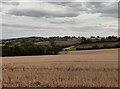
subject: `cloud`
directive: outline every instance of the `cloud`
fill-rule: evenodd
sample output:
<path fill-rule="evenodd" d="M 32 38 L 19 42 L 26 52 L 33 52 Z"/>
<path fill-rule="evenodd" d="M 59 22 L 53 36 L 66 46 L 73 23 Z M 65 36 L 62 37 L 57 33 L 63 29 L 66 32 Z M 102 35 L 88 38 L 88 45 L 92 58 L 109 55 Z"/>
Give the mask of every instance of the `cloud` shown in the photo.
<path fill-rule="evenodd" d="M 23 16 L 38 17 L 75 17 L 79 15 L 79 13 L 75 11 L 73 10 L 75 9 L 66 6 L 56 5 L 55 5 L 48 3 L 40 3 L 42 2 L 36 3 L 38 2 L 30 3 L 22 3 L 24 2 L 20 3 L 20 5 L 16 7 L 9 10 L 7 14 L 9 14 L 19 16 Z"/>
<path fill-rule="evenodd" d="M 31 9 L 27 10 L 23 9 L 24 10 L 20 9 L 13 9 L 15 10 L 10 10 L 10 12 L 8 14 L 19 16 L 24 16 L 37 17 L 75 17 L 79 15 L 77 14 L 79 13 L 70 11 L 63 12 L 57 13 L 59 12 L 51 12 L 40 10 L 42 11 L 38 10 L 40 11 L 36 10 L 31 10 L 33 9 L 29 10 Z"/>
<path fill-rule="evenodd" d="M 13 28 L 17 28 L 15 29 L 21 28 L 28 29 L 29 31 L 29 29 L 33 30 L 36 29 L 40 30 L 47 29 L 59 29 L 57 28 L 62 29 L 64 29 L 59 27 L 57 27 L 59 28 L 50 26 L 48 27 L 40 26 L 36 26 L 24 25 L 11 24 L 2 24 L 2 27 Z"/>
<path fill-rule="evenodd" d="M 102 13 L 102 16 L 108 17 L 106 16 L 110 17 L 114 17 L 117 18 L 118 16 L 118 2 L 66 2 L 68 3 L 61 2 L 63 3 L 57 2 L 59 3 L 53 3 L 56 4 L 63 5 L 64 6 L 68 6 L 72 8 L 76 11 L 80 12 L 93 13 Z"/>
<path fill-rule="evenodd" d="M 43 2 L 45 3 L 41 2 L 19 2 L 15 1 L 15 2 L 10 1 L 8 2 L 2 2 L 2 3 L 10 5 L 14 5 L 10 7 L 10 6 L 5 5 L 5 7 L 3 6 L 4 8 L 8 8 L 8 11 L 7 9 L 6 13 L 12 15 L 21 16 L 38 17 L 75 17 L 79 16 L 79 14 L 84 12 L 89 13 L 99 13 L 103 14 L 101 16 L 109 17 L 113 17 L 117 18 L 118 16 L 118 3 L 116 2 Z"/>
<path fill-rule="evenodd" d="M 91 2 L 87 4 L 88 5 L 86 6 L 91 8 L 90 12 L 95 13 L 102 13 L 101 17 L 102 16 L 109 17 L 113 17 L 117 18 L 118 16 L 118 3 L 116 2 L 108 3 L 107 1 L 106 3 L 100 2 Z"/>
<path fill-rule="evenodd" d="M 7 5 L 19 5 L 19 2 L 15 0 L 16 1 L 8 0 L 1 0 L 1 3 Z"/>
<path fill-rule="evenodd" d="M 13 24 L 2 24 L 3 27 L 7 27 L 18 28 L 41 28 L 39 26 L 35 26 L 25 25 Z"/>
<path fill-rule="evenodd" d="M 29 36 L 63 36 L 67 35 L 76 36 L 86 36 L 95 35 L 104 36 L 117 34 L 118 27 L 117 20 L 118 20 L 117 16 L 118 12 L 117 11 L 118 7 L 117 2 L 92 2 L 37 2 L 21 2 L 17 0 L 15 0 L 15 3 L 11 0 L 7 2 L 2 2 L 2 8 L 0 8 L 0 15 L 4 16 L 3 17 L 2 28 L 3 26 L 3 37 L 6 38 L 14 37 Z"/>

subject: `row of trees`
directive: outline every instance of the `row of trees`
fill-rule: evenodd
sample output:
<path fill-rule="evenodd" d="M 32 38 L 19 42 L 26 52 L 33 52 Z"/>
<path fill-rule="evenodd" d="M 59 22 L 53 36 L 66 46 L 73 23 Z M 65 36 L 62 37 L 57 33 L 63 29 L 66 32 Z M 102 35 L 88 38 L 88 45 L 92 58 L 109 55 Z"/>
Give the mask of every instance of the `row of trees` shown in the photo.
<path fill-rule="evenodd" d="M 100 46 L 99 44 L 97 45 L 98 44 L 94 45 L 86 47 L 87 46 L 83 47 L 76 47 L 76 50 L 85 50 L 96 49 L 100 49 L 113 48 L 120 48 L 120 44 L 109 45 L 105 44 Z"/>
<path fill-rule="evenodd" d="M 98 35 L 96 38 L 92 36 L 90 37 L 92 38 L 89 38 L 81 37 L 80 43 L 83 44 L 92 43 L 105 42 L 116 42 L 120 41 L 120 37 L 113 36 L 109 36 L 105 38 L 104 37 L 100 38 Z"/>
<path fill-rule="evenodd" d="M 61 49 L 58 47 L 54 45 L 41 45 L 35 44 L 32 42 L 24 42 L 26 43 L 18 44 L 19 43 L 13 44 L 7 44 L 3 45 L 2 50 L 2 56 L 14 56 L 29 55 L 54 55 L 58 54 L 58 53 Z"/>
<path fill-rule="evenodd" d="M 118 42 L 120 41 L 120 37 L 112 36 L 104 37 L 102 38 L 98 36 L 97 37 L 93 37 L 93 36 L 89 38 L 81 37 L 74 37 L 67 36 L 63 37 L 48 37 L 50 38 L 36 37 L 24 38 L 12 39 L 4 40 L 3 39 L 2 46 L 0 46 L 2 50 L 2 56 L 13 56 L 30 55 L 51 55 L 58 54 L 60 50 L 61 52 L 63 49 L 64 48 L 72 46 L 80 46 L 82 44 L 99 43 L 107 43 L 109 44 L 111 42 Z M 60 41 L 62 40 L 70 42 L 74 42 L 74 44 L 70 45 L 72 44 L 61 45 L 55 44 L 55 41 Z M 43 42 L 46 41 L 46 40 L 50 42 L 50 44 L 45 45 L 35 44 L 37 43 L 36 41 L 40 42 L 43 41 Z M 89 49 L 104 48 L 108 48 L 110 47 L 111 49 L 111 46 L 107 47 L 109 46 L 104 45 L 103 47 L 95 46 L 94 46 Z M 75 50 L 87 49 L 85 48 L 84 48 L 79 47 Z M 115 47 L 120 47 L 119 45 L 115 45 Z"/>
<path fill-rule="evenodd" d="M 91 41 L 92 43 L 91 39 L 96 39 L 96 41 L 103 41 L 101 42 L 109 41 L 113 41 L 120 40 L 120 37 L 114 36 L 102 37 L 96 36 L 98 37 L 92 36 L 90 38 L 82 37 L 78 36 L 80 37 L 70 36 L 65 36 L 63 37 L 51 37 L 47 38 L 41 37 L 30 37 L 22 38 L 10 39 L 2 40 L 3 45 L 4 44 L 8 42 L 18 42 L 23 43 L 27 41 L 35 42 L 48 41 L 65 41 L 77 39 L 80 40 L 81 38 L 81 40 L 86 42 L 84 43 L 89 42 Z"/>

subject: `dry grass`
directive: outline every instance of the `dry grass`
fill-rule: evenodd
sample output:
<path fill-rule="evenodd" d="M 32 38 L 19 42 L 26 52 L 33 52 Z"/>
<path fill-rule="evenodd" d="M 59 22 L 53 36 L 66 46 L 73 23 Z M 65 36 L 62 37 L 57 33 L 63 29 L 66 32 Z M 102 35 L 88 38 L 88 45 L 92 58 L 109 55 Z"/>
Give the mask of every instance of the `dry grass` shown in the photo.
<path fill-rule="evenodd" d="M 116 49 L 110 49 L 108 50 L 102 50 L 96 51 L 98 50 L 90 51 L 82 51 L 68 52 L 68 54 L 64 55 L 65 54 L 60 55 L 50 56 L 39 56 L 13 57 L 4 57 L 3 60 L 3 85 L 6 86 L 17 86 L 26 87 L 24 86 L 33 87 L 78 87 L 117 87 L 118 85 L 118 50 Z"/>

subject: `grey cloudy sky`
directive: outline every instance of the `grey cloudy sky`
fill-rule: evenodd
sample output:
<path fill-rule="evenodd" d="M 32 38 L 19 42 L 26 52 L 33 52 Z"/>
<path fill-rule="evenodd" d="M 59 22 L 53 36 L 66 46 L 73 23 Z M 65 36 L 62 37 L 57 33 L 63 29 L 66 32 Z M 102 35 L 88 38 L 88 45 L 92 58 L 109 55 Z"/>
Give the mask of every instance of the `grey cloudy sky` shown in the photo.
<path fill-rule="evenodd" d="M 52 36 L 64 36 L 68 35 L 73 36 L 87 36 L 87 37 L 92 35 L 97 36 L 97 35 L 102 36 L 114 35 L 118 35 L 118 2 L 76 2 L 73 0 L 73 2 L 40 2 L 39 0 L 35 0 L 31 2 L 29 1 L 31 0 L 27 0 L 27 2 L 22 2 L 19 0 L 9 0 L 5 0 L 1 2 L 0 10 L 0 14 L 2 17 L 2 22 L 0 22 L 0 23 L 2 27 L 2 37 L 3 39 L 20 37 L 39 36 L 47 37 Z"/>

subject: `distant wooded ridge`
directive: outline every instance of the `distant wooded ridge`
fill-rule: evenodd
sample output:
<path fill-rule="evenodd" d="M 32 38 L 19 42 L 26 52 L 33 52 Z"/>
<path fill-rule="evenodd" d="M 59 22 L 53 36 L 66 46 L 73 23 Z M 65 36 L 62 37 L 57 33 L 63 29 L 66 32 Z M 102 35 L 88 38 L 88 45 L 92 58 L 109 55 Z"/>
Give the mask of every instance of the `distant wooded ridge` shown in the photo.
<path fill-rule="evenodd" d="M 120 39 L 120 37 L 114 36 L 103 37 L 97 36 L 86 37 L 82 36 L 83 37 L 77 36 L 66 36 L 62 37 L 58 36 L 48 37 L 38 37 L 32 36 L 34 37 L 27 37 L 13 38 L 0 40 L 4 42 L 5 41 L 11 41 L 9 40 L 13 41 L 12 40 L 16 41 L 19 40 L 17 41 L 25 40 L 38 41 L 45 41 L 58 40 L 59 41 L 60 40 L 65 41 L 69 39 L 76 38 L 76 39 L 83 38 L 89 39 L 90 38 L 98 38 L 105 39 L 106 38 L 107 39 L 112 38 L 116 38 Z"/>
<path fill-rule="evenodd" d="M 86 50 L 97 49 L 114 48 L 119 48 L 120 46 L 120 37 L 115 36 L 101 37 L 98 36 L 94 37 L 96 36 L 86 37 L 82 37 L 78 36 L 80 37 L 70 36 L 66 36 L 62 37 L 51 37 L 47 38 L 41 37 L 32 37 L 20 38 L 10 39 L 2 40 L 0 48 L 2 49 L 2 56 L 15 56 L 32 55 L 55 55 L 59 53 L 61 51 L 65 51 L 82 50 Z"/>

